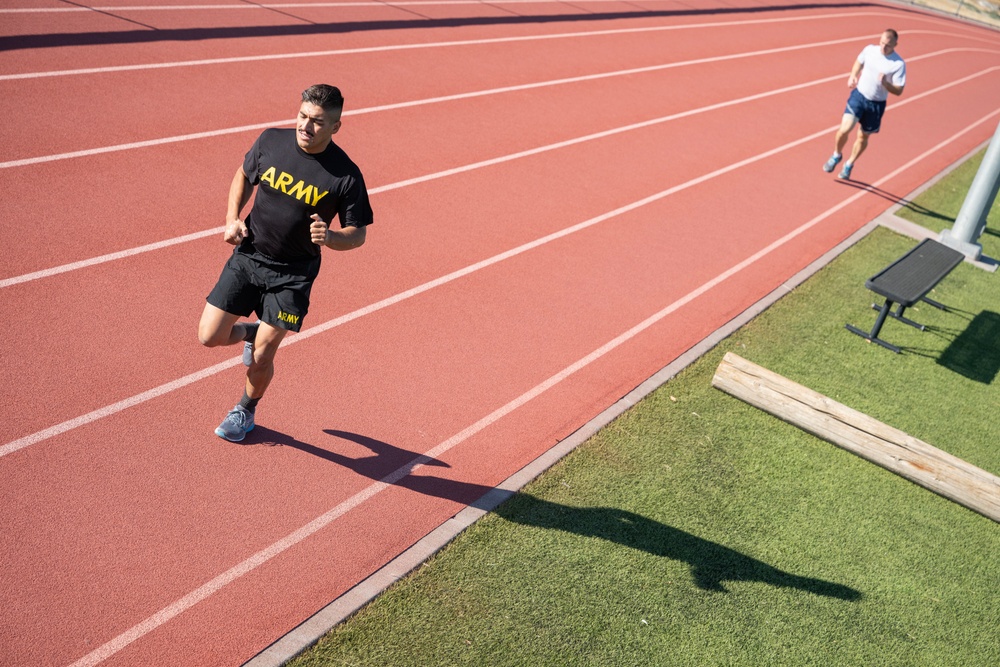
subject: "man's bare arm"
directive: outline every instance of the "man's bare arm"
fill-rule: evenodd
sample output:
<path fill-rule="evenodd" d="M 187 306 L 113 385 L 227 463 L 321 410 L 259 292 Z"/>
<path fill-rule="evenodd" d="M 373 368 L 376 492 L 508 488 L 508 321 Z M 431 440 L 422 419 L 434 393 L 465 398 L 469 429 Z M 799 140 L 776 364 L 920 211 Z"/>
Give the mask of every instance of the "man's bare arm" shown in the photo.
<path fill-rule="evenodd" d="M 246 236 L 248 231 L 244 222 L 240 216 L 241 211 L 246 205 L 253 191 L 253 188 L 240 166 L 235 173 L 231 186 L 228 200 L 224 241 L 237 246 Z"/>
<path fill-rule="evenodd" d="M 343 251 L 354 249 L 363 245 L 366 239 L 366 227 L 347 226 L 339 229 L 332 229 L 317 215 L 313 214 L 310 229 L 312 242 L 318 245 L 323 245 L 334 250 Z"/>

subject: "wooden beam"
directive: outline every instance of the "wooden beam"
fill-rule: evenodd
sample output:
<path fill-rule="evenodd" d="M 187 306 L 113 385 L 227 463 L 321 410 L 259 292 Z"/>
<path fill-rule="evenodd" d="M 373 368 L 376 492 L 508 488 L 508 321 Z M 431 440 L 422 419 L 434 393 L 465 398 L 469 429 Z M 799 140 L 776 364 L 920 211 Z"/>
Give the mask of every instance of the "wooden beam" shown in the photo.
<path fill-rule="evenodd" d="M 1000 523 L 1000 478 L 866 415 L 841 404 L 731 353 L 727 353 L 718 368 L 712 382 L 714 387 L 765 411 L 818 437 L 862 457 L 936 493 Z"/>

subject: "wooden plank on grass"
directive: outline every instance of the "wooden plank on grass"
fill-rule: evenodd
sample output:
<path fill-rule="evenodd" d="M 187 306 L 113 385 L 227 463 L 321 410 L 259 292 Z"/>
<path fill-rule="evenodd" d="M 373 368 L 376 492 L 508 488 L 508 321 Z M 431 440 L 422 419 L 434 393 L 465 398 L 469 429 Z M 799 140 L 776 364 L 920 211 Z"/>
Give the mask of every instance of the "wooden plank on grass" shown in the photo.
<path fill-rule="evenodd" d="M 896 429 L 731 353 L 727 353 L 718 368 L 712 382 L 713 386 L 837 446 L 847 450 L 995 521 L 1000 522 L 1000 478 Z"/>

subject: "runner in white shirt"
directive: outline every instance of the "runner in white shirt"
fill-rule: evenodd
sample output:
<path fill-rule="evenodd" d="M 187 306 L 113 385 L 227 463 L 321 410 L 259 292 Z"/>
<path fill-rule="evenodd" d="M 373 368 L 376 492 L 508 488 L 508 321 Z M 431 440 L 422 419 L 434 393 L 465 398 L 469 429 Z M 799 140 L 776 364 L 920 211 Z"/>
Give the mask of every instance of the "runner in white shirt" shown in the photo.
<path fill-rule="evenodd" d="M 850 157 L 845 163 L 838 177 L 849 180 L 854 164 L 867 147 L 869 135 L 879 131 L 881 118 L 884 112 L 888 94 L 901 95 L 906 81 L 905 61 L 894 51 L 899 37 L 894 29 L 888 29 L 882 34 L 879 44 L 866 46 L 856 60 L 848 80 L 848 87 L 852 89 L 840 126 L 835 137 L 835 152 L 823 166 L 824 172 L 832 172 L 842 158 L 842 151 L 855 124 L 860 124 Z"/>

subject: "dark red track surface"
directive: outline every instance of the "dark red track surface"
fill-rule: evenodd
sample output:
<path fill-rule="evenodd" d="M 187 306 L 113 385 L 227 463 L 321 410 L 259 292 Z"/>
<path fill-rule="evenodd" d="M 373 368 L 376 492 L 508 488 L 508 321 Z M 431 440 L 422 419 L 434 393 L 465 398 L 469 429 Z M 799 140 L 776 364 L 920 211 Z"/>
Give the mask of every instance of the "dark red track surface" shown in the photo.
<path fill-rule="evenodd" d="M 128 9 L 136 0 L 107 0 L 98 11 L 0 11 L 0 189 L 2 353 L 0 380 L 0 656 L 10 665 L 240 665 L 532 460 L 903 197 L 988 139 L 1000 120 L 1000 34 L 896 5 L 763 2 L 617 2 L 261 7 L 161 9 Z M 197 343 L 196 322 L 228 252 L 220 233 L 229 181 L 260 128 L 294 117 L 300 90 L 317 81 L 337 84 L 348 98 L 343 130 L 335 138 L 364 169 L 377 219 L 360 251 L 327 254 L 302 334 L 287 337 L 255 429 L 241 445 L 222 441 L 211 432 L 240 396 L 243 373 L 236 348 L 206 350 Z M 890 101 L 882 130 L 845 184 L 821 172 L 846 98 L 851 61 L 886 27 L 896 27 L 909 72 L 905 95 Z M 22 0 L 18 9 L 75 9 L 69 3 Z M 432 461 L 405 475 L 408 464 L 426 453 Z"/>

